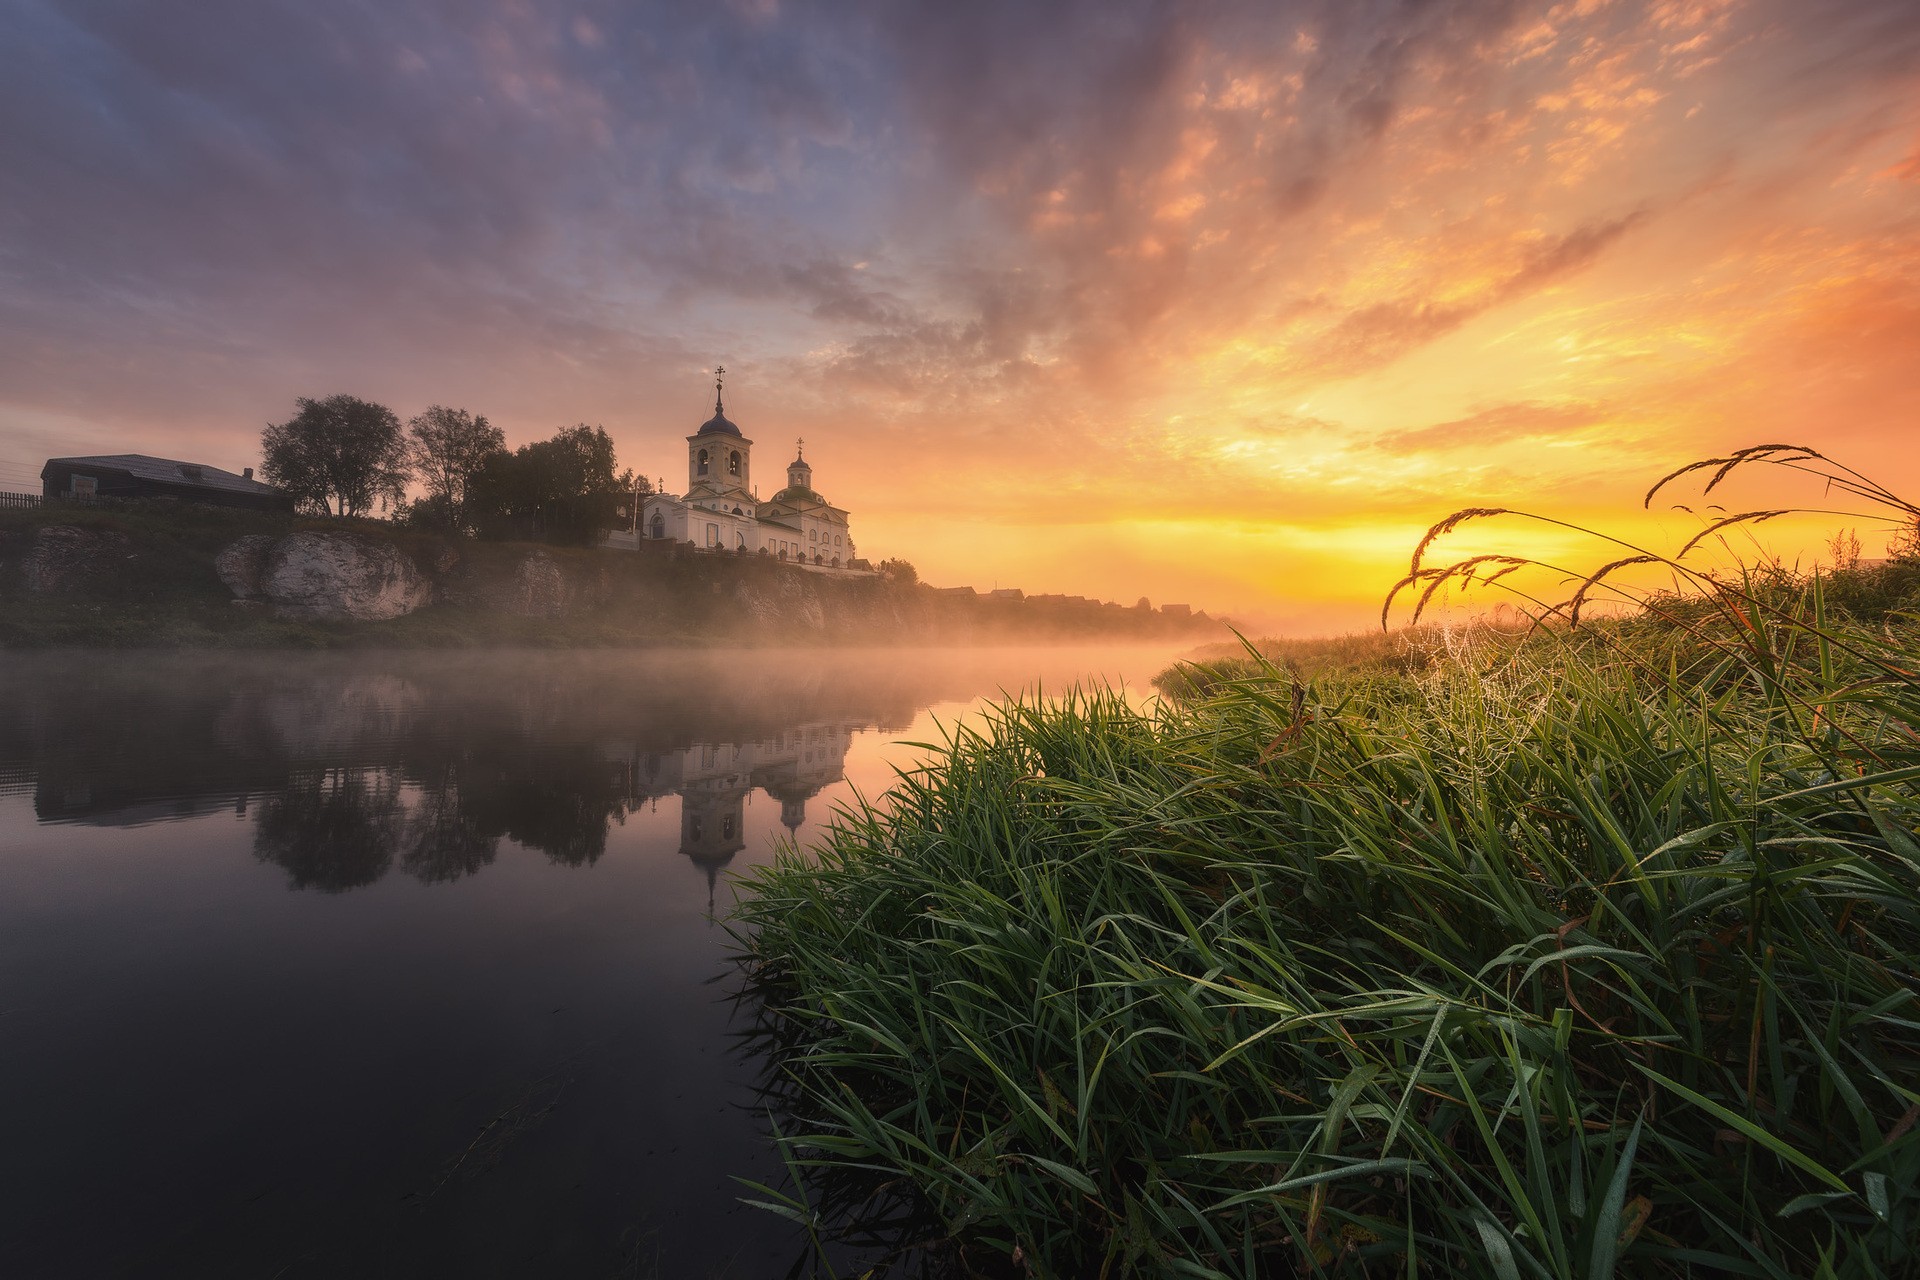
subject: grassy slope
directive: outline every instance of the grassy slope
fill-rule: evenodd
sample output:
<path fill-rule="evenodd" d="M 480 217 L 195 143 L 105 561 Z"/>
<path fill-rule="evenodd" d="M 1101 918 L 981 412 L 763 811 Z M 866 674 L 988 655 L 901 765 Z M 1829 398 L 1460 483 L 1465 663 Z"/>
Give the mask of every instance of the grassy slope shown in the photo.
<path fill-rule="evenodd" d="M 898 788 L 888 812 L 851 817 L 813 860 L 791 856 L 759 876 L 737 922 L 779 1041 L 786 1146 L 828 1208 L 871 1178 L 905 1177 L 977 1266 L 1030 1275 L 1898 1275 L 1920 1270 L 1920 748 L 1920 646 L 1912 632 L 1816 619 L 1803 599 L 1800 624 L 1687 631 L 1628 624 L 1528 640 L 1486 634 L 1408 677 L 1376 666 L 1299 690 L 1276 668 L 1215 672 L 1202 699 L 1142 716 L 1100 693 L 1056 706 L 1015 706 Z"/>

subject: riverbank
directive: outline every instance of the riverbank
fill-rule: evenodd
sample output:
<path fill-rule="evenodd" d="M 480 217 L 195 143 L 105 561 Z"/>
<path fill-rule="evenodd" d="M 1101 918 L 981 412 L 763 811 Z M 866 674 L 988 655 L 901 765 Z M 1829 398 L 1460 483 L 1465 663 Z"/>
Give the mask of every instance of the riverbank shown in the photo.
<path fill-rule="evenodd" d="M 1486 631 L 1398 670 L 1396 652 L 1299 684 L 1280 667 L 1247 660 L 1175 682 L 1186 696 L 1143 713 L 1106 694 L 1010 707 L 824 842 L 757 875 L 734 926 L 785 1047 L 781 1142 L 818 1189 L 846 1176 L 909 1184 L 973 1271 L 1014 1275 L 1460 1275 L 1901 1274 L 1920 1264 L 1920 1016 L 1920 647 L 1911 620 L 1851 623 L 1804 583 L 1798 594 L 1534 636 Z"/>
<path fill-rule="evenodd" d="M 321 521 L 263 513 L 144 504 L 60 505 L 0 512 L 0 647 L 277 648 L 656 647 L 716 642 L 751 647 L 806 645 L 1197 642 L 1226 634 L 1216 619 L 1086 601 L 996 599 L 883 577 L 822 574 L 757 555 L 697 552 L 687 545 L 647 543 L 638 551 L 450 539 L 370 521 Z"/>

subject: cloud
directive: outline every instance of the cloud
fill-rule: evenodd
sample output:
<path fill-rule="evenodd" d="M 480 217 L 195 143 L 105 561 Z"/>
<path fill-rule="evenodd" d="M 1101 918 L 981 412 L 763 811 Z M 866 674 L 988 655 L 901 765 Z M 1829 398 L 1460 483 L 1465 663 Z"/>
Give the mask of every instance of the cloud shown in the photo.
<path fill-rule="evenodd" d="M 1444 337 L 1489 310 L 1543 288 L 1591 264 L 1647 215 L 1642 210 L 1622 216 L 1590 222 L 1560 236 L 1533 238 L 1519 249 L 1517 260 L 1463 295 L 1448 289 L 1446 300 L 1435 300 L 1442 291 L 1433 287 L 1348 311 L 1290 351 L 1285 365 L 1293 375 L 1320 378 L 1348 378 L 1394 361 L 1410 351 Z"/>
<path fill-rule="evenodd" d="M 1458 449 L 1484 450 L 1497 446 L 1540 437 L 1563 438 L 1599 425 L 1608 419 L 1601 405 L 1589 402 L 1558 404 L 1519 400 L 1482 407 L 1462 418 L 1413 429 L 1390 432 L 1376 438 L 1374 445 L 1387 453 L 1402 454 Z"/>
<path fill-rule="evenodd" d="M 34 422 L 34 433 L 94 430 L 100 450 L 228 433 L 236 454 L 296 395 L 350 390 L 414 407 L 462 402 L 524 437 L 572 420 L 605 421 L 637 466 L 658 471 L 705 405 L 705 367 L 729 364 L 729 410 L 847 451 L 839 492 L 911 509 L 963 484 L 994 495 L 996 513 L 1124 511 L 1143 489 L 1233 494 L 1221 510 L 1391 508 L 1458 484 L 1563 485 L 1572 464 L 1504 465 L 1528 440 L 1584 438 L 1605 411 L 1671 430 L 1674 449 L 1752 419 L 1722 407 L 1812 402 L 1785 382 L 1795 361 L 1879 423 L 1920 280 L 1909 215 L 1920 12 L 1904 1 L 1561 4 L 1543 0 L 986 0 L 965 4 L 851 0 L 626 5 L 613 0 L 400 0 L 378 5 L 216 0 L 169 12 L 128 0 L 19 0 L 0 8 L 0 425 Z M 1843 263 L 1805 249 L 1863 245 Z M 1775 342 L 1790 312 L 1805 332 Z"/>

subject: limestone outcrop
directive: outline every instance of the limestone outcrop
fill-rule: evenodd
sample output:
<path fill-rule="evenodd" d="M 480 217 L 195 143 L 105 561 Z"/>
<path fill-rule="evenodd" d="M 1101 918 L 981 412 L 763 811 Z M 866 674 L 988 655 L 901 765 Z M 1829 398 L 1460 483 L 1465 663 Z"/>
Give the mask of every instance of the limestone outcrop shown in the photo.
<path fill-rule="evenodd" d="M 734 598 L 756 624 L 776 634 L 782 631 L 809 634 L 821 634 L 827 630 L 827 611 L 815 584 L 804 573 L 787 572 L 770 582 L 741 582 L 735 587 Z"/>
<path fill-rule="evenodd" d="M 215 569 L 222 582 L 241 600 L 250 601 L 262 599 L 269 554 L 279 539 L 265 535 L 247 535 L 220 550 L 215 560 Z"/>
<path fill-rule="evenodd" d="M 540 552 L 531 552 L 521 560 L 516 571 L 512 608 L 519 616 L 541 618 L 562 616 L 567 610 L 567 583 L 559 565 L 550 556 Z"/>
<path fill-rule="evenodd" d="M 470 558 L 454 564 L 440 579 L 443 599 L 448 603 L 487 612 L 530 618 L 558 618 L 572 614 L 581 603 L 606 596 L 577 565 L 566 565 L 548 552 L 535 549 L 507 558 Z"/>
<path fill-rule="evenodd" d="M 388 543 L 349 532 L 301 531 L 279 538 L 253 534 L 227 546 L 216 559 L 216 571 L 238 599 L 268 604 L 279 617 L 325 621 L 379 621 L 403 616 L 433 600 L 433 583 L 403 551 Z"/>
<path fill-rule="evenodd" d="M 37 529 L 20 563 L 21 585 L 28 594 L 65 594 L 101 585 L 113 579 L 135 552 L 131 539 L 117 532 L 64 525 L 49 525 Z"/>

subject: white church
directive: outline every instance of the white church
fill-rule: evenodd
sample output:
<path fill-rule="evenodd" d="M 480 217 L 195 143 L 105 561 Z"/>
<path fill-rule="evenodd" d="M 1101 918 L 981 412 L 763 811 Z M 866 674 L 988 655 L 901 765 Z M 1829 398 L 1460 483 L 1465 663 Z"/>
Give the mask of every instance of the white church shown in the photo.
<path fill-rule="evenodd" d="M 866 569 L 852 564 L 856 557 L 847 511 L 830 503 L 812 488 L 812 469 L 804 459 L 802 441 L 786 471 L 786 486 L 765 501 L 760 500 L 752 483 L 751 440 L 723 414 L 722 367 L 717 370 L 714 415 L 688 438 L 688 488 L 683 497 L 662 492 L 645 495 L 633 530 L 610 532 L 604 545 L 637 549 L 641 539 L 680 541 L 707 550 L 762 552 L 777 559 L 825 569 Z"/>

